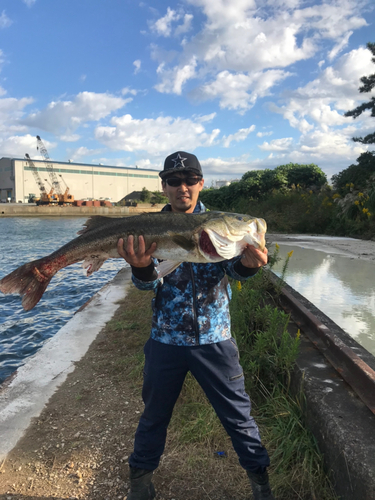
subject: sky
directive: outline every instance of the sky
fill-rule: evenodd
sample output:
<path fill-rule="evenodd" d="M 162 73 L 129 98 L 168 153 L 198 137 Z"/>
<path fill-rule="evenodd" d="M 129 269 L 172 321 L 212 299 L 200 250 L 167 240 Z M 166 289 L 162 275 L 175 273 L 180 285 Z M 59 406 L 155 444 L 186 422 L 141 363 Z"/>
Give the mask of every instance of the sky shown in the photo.
<path fill-rule="evenodd" d="M 375 120 L 367 112 L 356 119 L 344 117 L 344 113 L 375 95 L 359 93 L 360 77 L 375 73 L 375 67 L 366 43 L 375 41 L 375 5 L 373 0 L 328 0 L 324 1 L 282 0 L 183 0 L 179 1 L 91 0 L 0 0 L 0 157 L 40 158 L 35 136 L 40 135 L 52 160 L 156 169 L 160 171 L 166 156 L 179 150 L 196 154 L 202 165 L 207 186 L 216 180 L 239 179 L 246 171 L 270 168 L 289 163 L 317 164 L 329 178 L 354 163 L 362 152 L 375 148 L 352 142 L 352 136 L 365 136 L 374 130 Z"/>

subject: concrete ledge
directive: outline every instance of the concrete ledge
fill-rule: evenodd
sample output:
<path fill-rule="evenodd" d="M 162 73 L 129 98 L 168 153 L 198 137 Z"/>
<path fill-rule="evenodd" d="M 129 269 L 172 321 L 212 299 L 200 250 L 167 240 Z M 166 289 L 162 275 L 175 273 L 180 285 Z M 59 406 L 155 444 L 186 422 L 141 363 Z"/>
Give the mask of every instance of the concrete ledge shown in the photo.
<path fill-rule="evenodd" d="M 300 326 L 301 330 L 301 349 L 292 383 L 295 393 L 303 393 L 306 423 L 316 438 L 320 450 L 324 456 L 325 464 L 333 483 L 336 492 L 342 500 L 375 500 L 375 416 L 337 372 L 304 333 L 308 327 L 296 313 L 292 311 L 292 318 L 296 323 L 290 325 L 290 330 L 296 332 Z M 371 367 L 375 368 L 375 358 L 304 297 L 287 285 L 286 289 L 313 314 L 348 345 L 361 358 Z"/>
<path fill-rule="evenodd" d="M 0 462 L 4 459 L 10 450 L 14 447 L 29 425 L 32 418 L 38 416 L 50 397 L 65 380 L 68 374 L 74 370 L 74 364 L 85 355 L 90 345 L 104 326 L 112 317 L 118 307 L 118 301 L 126 296 L 130 282 L 131 272 L 130 268 L 125 268 L 118 273 L 116 277 L 92 297 L 35 355 L 27 359 L 25 364 L 16 371 L 14 375 L 0 386 Z"/>
<path fill-rule="evenodd" d="M 131 214 L 135 215 L 146 212 L 159 212 L 164 205 L 154 205 L 147 203 L 143 204 L 140 204 L 136 207 L 126 207 L 122 206 L 106 207 L 94 207 L 58 206 L 41 206 L 21 204 L 0 204 L 0 217 L 39 217 L 43 216 L 70 217 L 74 216 L 81 217 L 93 215 L 114 216 L 125 216 Z"/>

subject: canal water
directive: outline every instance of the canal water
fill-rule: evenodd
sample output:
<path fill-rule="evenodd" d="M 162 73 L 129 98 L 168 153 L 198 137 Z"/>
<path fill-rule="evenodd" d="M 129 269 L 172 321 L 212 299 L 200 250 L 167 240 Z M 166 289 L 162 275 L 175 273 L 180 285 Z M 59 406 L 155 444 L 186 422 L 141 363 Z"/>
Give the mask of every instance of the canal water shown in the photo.
<path fill-rule="evenodd" d="M 273 269 L 276 274 L 280 276 L 288 253 L 293 252 L 288 265 L 285 280 L 289 285 L 305 297 L 343 329 L 347 333 L 366 349 L 375 356 L 375 262 L 337 253 L 337 249 L 329 247 L 330 237 L 310 237 L 305 243 L 296 241 L 292 244 L 280 242 L 279 249 L 280 262 Z M 345 243 L 346 238 L 336 238 L 341 243 Z M 273 236 L 273 244 L 278 241 L 277 236 Z M 275 250 L 272 245 L 270 251 Z"/>
<path fill-rule="evenodd" d="M 26 358 L 33 354 L 73 316 L 74 312 L 115 276 L 120 269 L 126 265 L 122 259 L 108 259 L 100 270 L 88 278 L 80 263 L 68 267 L 58 272 L 52 280 L 39 303 L 31 311 L 25 312 L 21 305 L 21 298 L 17 295 L 3 295 L 0 291 L 0 384 L 23 363 Z M 77 236 L 77 232 L 88 218 L 4 218 L 0 219 L 0 279 L 24 263 L 46 256 Z"/>

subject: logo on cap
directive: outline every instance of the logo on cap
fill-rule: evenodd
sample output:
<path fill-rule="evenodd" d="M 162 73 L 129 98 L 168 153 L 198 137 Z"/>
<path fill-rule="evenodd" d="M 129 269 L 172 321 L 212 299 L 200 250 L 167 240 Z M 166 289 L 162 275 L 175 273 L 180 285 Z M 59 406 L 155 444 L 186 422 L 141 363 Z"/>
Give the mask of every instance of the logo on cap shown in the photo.
<path fill-rule="evenodd" d="M 175 159 L 171 158 L 173 159 L 170 160 L 174 162 L 174 167 L 172 168 L 176 168 L 180 166 L 184 168 L 185 168 L 184 161 L 188 159 L 186 158 L 181 157 L 181 156 L 179 152 Z"/>

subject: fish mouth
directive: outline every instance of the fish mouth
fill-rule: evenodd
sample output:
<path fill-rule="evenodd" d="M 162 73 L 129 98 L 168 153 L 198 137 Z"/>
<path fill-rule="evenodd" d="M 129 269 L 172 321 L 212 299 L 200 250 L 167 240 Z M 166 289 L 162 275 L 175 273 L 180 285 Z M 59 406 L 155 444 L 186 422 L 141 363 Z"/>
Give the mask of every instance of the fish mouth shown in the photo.
<path fill-rule="evenodd" d="M 212 242 L 209 235 L 206 231 L 202 230 L 200 234 L 199 241 L 199 249 L 204 256 L 208 256 L 211 259 L 220 258 L 220 256 Z"/>
<path fill-rule="evenodd" d="M 199 251 L 206 259 L 212 262 L 217 262 L 226 259 L 230 259 L 238 255 L 242 254 L 245 248 L 248 244 L 260 249 L 263 250 L 264 246 L 264 235 L 261 228 L 258 229 L 257 221 L 252 221 L 244 231 L 228 231 L 227 234 L 223 234 L 207 227 L 202 230 L 199 235 Z"/>
<path fill-rule="evenodd" d="M 206 259 L 212 262 L 217 262 L 225 259 L 229 259 L 239 254 L 239 250 L 242 249 L 241 243 L 237 239 L 234 241 L 229 237 L 223 236 L 209 229 L 201 231 L 199 238 L 199 250 Z"/>

